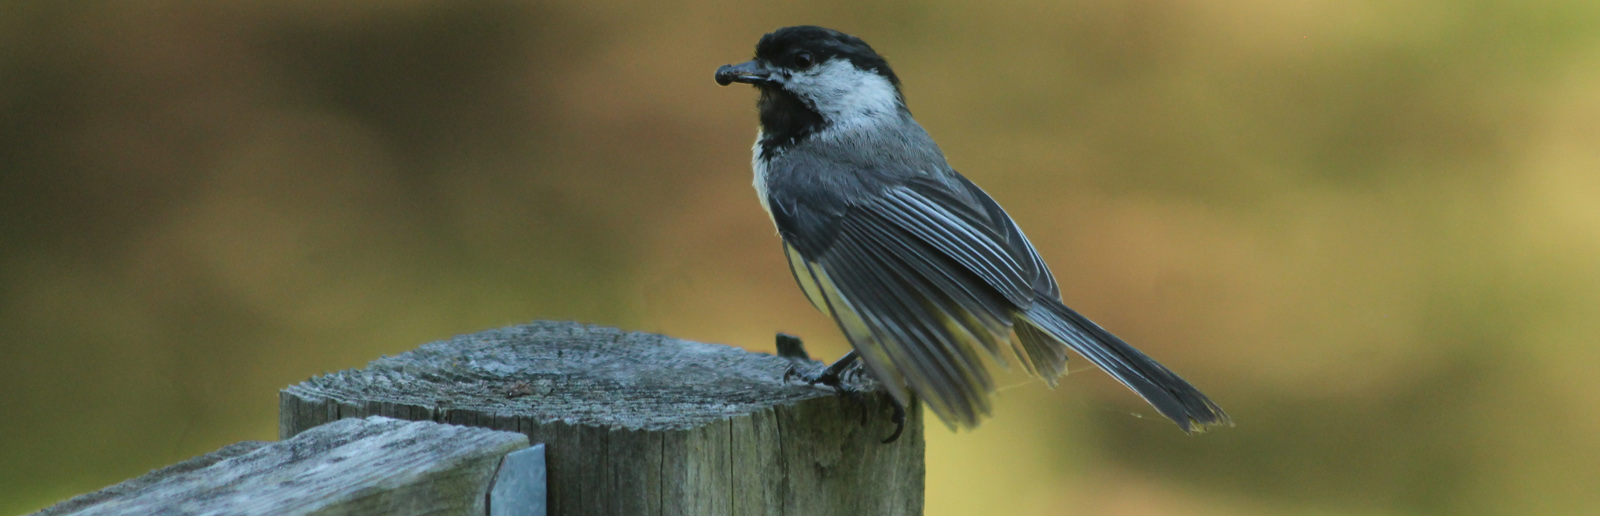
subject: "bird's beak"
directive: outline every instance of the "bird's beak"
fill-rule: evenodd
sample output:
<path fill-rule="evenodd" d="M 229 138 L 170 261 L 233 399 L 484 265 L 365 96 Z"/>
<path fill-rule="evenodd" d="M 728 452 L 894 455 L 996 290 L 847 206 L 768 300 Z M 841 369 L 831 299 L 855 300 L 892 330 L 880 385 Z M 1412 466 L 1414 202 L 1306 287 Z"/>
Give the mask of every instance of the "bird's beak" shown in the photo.
<path fill-rule="evenodd" d="M 772 72 L 759 62 L 755 61 L 749 61 L 735 65 L 724 65 L 718 68 L 715 75 L 715 80 L 719 85 L 726 86 L 735 82 L 757 85 L 771 81 Z"/>

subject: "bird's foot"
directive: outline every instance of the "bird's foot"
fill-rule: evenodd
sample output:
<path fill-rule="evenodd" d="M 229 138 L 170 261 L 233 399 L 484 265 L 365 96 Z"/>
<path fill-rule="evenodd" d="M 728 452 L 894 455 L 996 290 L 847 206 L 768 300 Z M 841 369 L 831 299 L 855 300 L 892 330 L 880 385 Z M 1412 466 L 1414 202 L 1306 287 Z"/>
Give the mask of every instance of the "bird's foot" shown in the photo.
<path fill-rule="evenodd" d="M 848 400 L 860 409 L 860 424 L 864 427 L 868 426 L 872 404 L 864 393 L 871 392 L 849 384 L 845 381 L 845 374 L 858 364 L 859 354 L 853 350 L 829 366 L 819 371 L 804 348 L 802 340 L 796 336 L 780 333 L 776 335 L 777 356 L 791 359 L 792 364 L 784 373 L 784 382 L 799 379 L 813 386 L 820 385 L 831 387 L 840 396 Z M 886 444 L 894 442 L 902 435 L 905 426 L 906 410 L 896 399 L 888 397 L 894 411 L 891 419 L 896 425 L 895 431 L 887 438 L 881 441 Z"/>
<path fill-rule="evenodd" d="M 853 350 L 830 365 L 819 371 L 813 367 L 802 367 L 816 363 L 807 359 L 803 362 L 797 361 L 789 367 L 785 374 L 785 381 L 797 378 L 813 386 L 821 385 L 830 387 L 841 393 L 848 393 L 856 390 L 847 385 L 844 379 L 844 374 L 857 362 L 858 354 Z M 791 350 L 799 348 L 799 353 L 804 354 L 803 348 L 800 348 L 799 339 L 788 335 L 780 334 L 779 339 L 781 344 L 785 339 L 793 339 Z M 780 356 L 788 356 L 783 354 L 783 348 L 780 346 Z M 789 358 L 797 358 L 795 355 Z"/>

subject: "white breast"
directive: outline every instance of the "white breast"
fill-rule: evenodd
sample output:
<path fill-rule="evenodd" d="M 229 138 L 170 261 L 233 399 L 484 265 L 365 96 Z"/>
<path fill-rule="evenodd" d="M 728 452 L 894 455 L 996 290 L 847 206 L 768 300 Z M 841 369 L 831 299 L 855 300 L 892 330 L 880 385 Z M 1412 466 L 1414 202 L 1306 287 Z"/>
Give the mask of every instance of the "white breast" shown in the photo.
<path fill-rule="evenodd" d="M 763 134 L 758 131 L 756 142 L 753 146 L 752 153 L 753 185 L 757 193 L 761 206 L 765 210 L 776 227 L 775 219 L 770 208 L 767 181 L 767 165 L 761 158 L 761 142 Z"/>

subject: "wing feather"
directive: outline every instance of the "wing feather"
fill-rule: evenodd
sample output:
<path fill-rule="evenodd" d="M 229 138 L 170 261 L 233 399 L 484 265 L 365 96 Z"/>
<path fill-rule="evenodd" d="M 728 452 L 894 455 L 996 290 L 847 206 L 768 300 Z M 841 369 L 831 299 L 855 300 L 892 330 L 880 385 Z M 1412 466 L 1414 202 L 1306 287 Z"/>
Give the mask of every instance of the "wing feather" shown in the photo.
<path fill-rule="evenodd" d="M 932 245 L 982 278 L 1014 304 L 1023 307 L 1031 305 L 1034 295 L 1031 277 L 1025 277 L 1023 267 L 1002 245 L 994 231 L 972 223 L 909 188 L 895 187 L 887 190 L 881 201 L 871 204 L 867 208 Z"/>
<path fill-rule="evenodd" d="M 916 295 L 916 291 L 901 283 L 896 275 L 885 266 L 881 258 L 864 251 L 857 238 L 842 238 L 821 264 L 835 279 L 841 292 L 859 308 L 863 317 L 876 331 L 894 366 L 903 374 L 914 390 L 922 394 L 936 412 L 949 415 L 958 421 L 975 423 L 980 413 L 986 413 L 987 379 L 980 363 L 970 354 L 952 353 L 950 347 L 940 344 L 954 340 Z"/>
<path fill-rule="evenodd" d="M 1012 219 L 1001 206 L 976 185 L 959 174 L 954 177 L 966 191 L 969 196 L 987 216 L 988 225 L 1002 233 L 1005 246 L 1022 265 L 1033 280 L 1034 290 L 1043 296 L 1053 300 L 1060 300 L 1059 287 L 1045 262 Z M 913 181 L 911 186 L 931 197 L 937 198 L 941 195 L 955 197 L 948 189 L 935 187 L 919 187 L 926 181 Z M 952 198 L 947 203 L 963 204 Z"/>

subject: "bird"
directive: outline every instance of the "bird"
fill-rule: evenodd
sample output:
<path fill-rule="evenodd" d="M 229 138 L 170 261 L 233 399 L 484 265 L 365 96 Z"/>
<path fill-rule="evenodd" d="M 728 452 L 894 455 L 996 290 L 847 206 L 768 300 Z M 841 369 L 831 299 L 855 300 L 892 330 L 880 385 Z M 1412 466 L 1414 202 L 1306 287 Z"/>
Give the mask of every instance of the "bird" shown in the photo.
<path fill-rule="evenodd" d="M 991 415 L 995 385 L 982 357 L 1007 365 L 1011 356 L 1029 373 L 1053 386 L 1066 371 L 1069 348 L 1132 390 L 1187 434 L 1233 423 L 1222 409 L 1183 378 L 1063 303 L 1059 286 L 1049 268 L 1010 216 L 985 192 L 950 166 L 941 150 L 907 108 L 900 81 L 883 56 L 858 37 L 818 26 L 783 27 L 759 38 L 752 61 L 720 66 L 714 74 L 718 85 L 747 84 L 757 89 L 758 132 L 752 151 L 753 181 L 760 203 L 776 227 L 792 275 L 812 305 L 835 321 L 853 349 L 813 380 L 836 385 L 838 374 L 860 360 L 902 408 L 919 399 L 951 429 L 971 429 Z"/>

